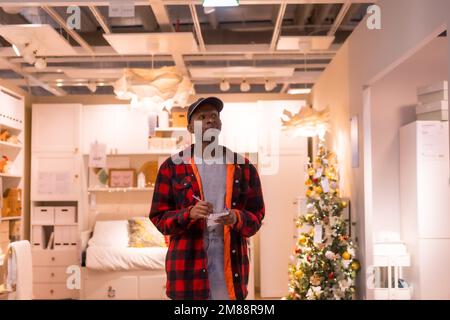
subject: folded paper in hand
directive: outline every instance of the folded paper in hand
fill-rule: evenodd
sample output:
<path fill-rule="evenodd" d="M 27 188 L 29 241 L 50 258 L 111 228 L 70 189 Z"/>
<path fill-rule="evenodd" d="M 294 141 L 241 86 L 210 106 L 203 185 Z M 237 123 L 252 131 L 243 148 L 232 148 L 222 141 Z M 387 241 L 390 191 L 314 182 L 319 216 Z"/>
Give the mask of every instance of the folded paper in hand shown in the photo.
<path fill-rule="evenodd" d="M 230 211 L 226 210 L 227 211 L 217 213 L 213 213 L 208 216 L 207 221 L 207 226 L 213 226 L 219 224 L 215 221 L 220 217 L 229 215 Z"/>

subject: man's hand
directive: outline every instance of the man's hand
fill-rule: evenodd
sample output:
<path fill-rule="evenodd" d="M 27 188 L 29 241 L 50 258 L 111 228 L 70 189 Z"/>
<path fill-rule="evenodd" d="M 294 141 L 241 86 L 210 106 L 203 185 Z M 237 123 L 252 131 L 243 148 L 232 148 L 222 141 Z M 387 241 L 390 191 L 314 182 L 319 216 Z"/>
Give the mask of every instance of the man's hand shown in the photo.
<path fill-rule="evenodd" d="M 196 204 L 190 211 L 189 216 L 191 219 L 195 221 L 195 220 L 207 218 L 207 216 L 213 212 L 213 205 L 210 203 L 206 201 L 200 201 L 196 203 Z"/>
<path fill-rule="evenodd" d="M 228 215 L 220 217 L 214 221 L 218 222 L 216 223 L 220 223 L 226 225 L 233 225 L 236 223 L 237 219 L 236 214 L 234 210 L 230 210 L 230 212 Z"/>

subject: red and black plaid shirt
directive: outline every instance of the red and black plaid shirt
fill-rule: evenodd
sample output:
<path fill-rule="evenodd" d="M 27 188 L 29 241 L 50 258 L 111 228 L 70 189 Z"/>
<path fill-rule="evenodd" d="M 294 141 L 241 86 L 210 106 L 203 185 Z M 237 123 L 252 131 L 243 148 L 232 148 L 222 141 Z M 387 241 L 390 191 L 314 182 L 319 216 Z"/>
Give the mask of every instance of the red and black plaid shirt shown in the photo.
<path fill-rule="evenodd" d="M 200 177 L 194 163 L 191 158 L 181 164 L 170 157 L 160 167 L 156 181 L 150 214 L 150 218 L 160 232 L 171 237 L 166 260 L 167 285 L 166 294 L 170 299 L 209 299 L 209 289 L 207 265 L 207 258 L 203 243 L 203 234 L 206 223 L 204 219 L 193 221 L 189 219 L 189 212 L 196 202 L 194 194 L 204 200 Z M 264 204 L 259 176 L 254 165 L 250 164 L 249 160 L 235 153 L 231 153 L 233 161 L 227 164 L 227 171 L 225 203 L 227 207 L 236 210 L 237 222 L 232 226 L 224 226 L 224 269 L 226 282 L 230 299 L 244 299 L 247 295 L 247 287 L 249 272 L 249 262 L 247 244 L 247 238 L 253 236 L 259 229 L 265 213 Z M 184 153 L 180 152 L 179 157 Z"/>

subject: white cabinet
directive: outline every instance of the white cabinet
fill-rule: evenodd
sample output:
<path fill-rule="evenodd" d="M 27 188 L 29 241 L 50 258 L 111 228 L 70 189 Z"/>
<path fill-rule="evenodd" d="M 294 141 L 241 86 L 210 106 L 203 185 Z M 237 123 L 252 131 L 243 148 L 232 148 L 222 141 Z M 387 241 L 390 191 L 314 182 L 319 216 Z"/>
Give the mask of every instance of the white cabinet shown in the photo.
<path fill-rule="evenodd" d="M 412 260 L 411 269 L 411 280 L 414 287 L 413 299 L 450 299 L 450 276 L 448 272 L 450 268 L 450 209 L 449 196 L 450 192 L 449 177 L 449 135 L 448 122 L 432 121 L 417 121 L 400 128 L 400 192 L 402 237 L 410 248 Z"/>
<path fill-rule="evenodd" d="M 81 104 L 33 104 L 32 109 L 32 152 L 55 152 L 78 153 L 80 145 L 80 126 Z"/>
<path fill-rule="evenodd" d="M 95 142 L 107 144 L 107 153 L 112 154 L 139 154 L 148 152 L 148 114 L 140 110 L 129 109 L 126 105 L 88 105 L 83 107 L 82 120 L 83 135 L 82 136 L 82 150 L 83 154 L 89 154 L 91 144 Z"/>
<path fill-rule="evenodd" d="M 79 199 L 81 190 L 80 173 L 80 158 L 69 154 L 59 153 L 47 153 L 43 154 L 35 153 L 32 158 L 31 197 L 31 201 L 67 201 L 71 200 L 75 201 Z"/>

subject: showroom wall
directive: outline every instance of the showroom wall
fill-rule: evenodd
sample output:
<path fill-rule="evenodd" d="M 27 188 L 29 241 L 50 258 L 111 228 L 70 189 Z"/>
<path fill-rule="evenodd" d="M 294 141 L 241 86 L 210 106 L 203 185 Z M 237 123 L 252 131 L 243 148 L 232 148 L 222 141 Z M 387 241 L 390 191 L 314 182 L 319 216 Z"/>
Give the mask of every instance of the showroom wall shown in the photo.
<path fill-rule="evenodd" d="M 450 2 L 446 0 L 433 0 L 432 7 L 429 0 L 381 0 L 377 2 L 381 9 L 381 30 L 369 30 L 364 20 L 355 30 L 314 86 L 312 101 L 314 106 L 321 108 L 332 102 L 332 118 L 336 119 L 331 134 L 333 138 L 329 143 L 337 149 L 346 151 L 344 172 L 351 172 L 350 184 L 345 189 L 352 201 L 352 211 L 357 217 L 357 236 L 359 241 L 361 262 L 366 267 L 371 265 L 372 243 L 372 222 L 387 218 L 388 222 L 398 226 L 398 216 L 392 217 L 392 213 L 376 212 L 372 202 L 379 199 L 375 190 L 382 187 L 376 185 L 378 178 L 375 179 L 376 172 L 372 170 L 372 164 L 380 160 L 375 156 L 385 150 L 377 150 L 377 141 L 370 139 L 386 131 L 398 131 L 399 121 L 388 122 L 371 128 L 373 119 L 377 117 L 375 107 L 366 103 L 367 109 L 363 113 L 364 107 L 363 95 L 364 89 L 374 84 L 440 34 L 450 22 Z M 339 138 L 342 132 L 349 132 L 349 119 L 353 116 L 359 116 L 359 167 L 352 169 L 348 147 L 349 138 Z M 391 158 L 382 160 L 395 163 L 398 157 L 391 154 Z M 365 288 L 365 275 L 360 278 L 360 285 Z M 361 293 L 367 297 L 364 288 Z M 340 91 L 330 88 L 343 88 Z M 370 102 L 370 93 L 366 91 L 368 97 Z M 449 71 L 447 67 L 444 71 Z"/>

